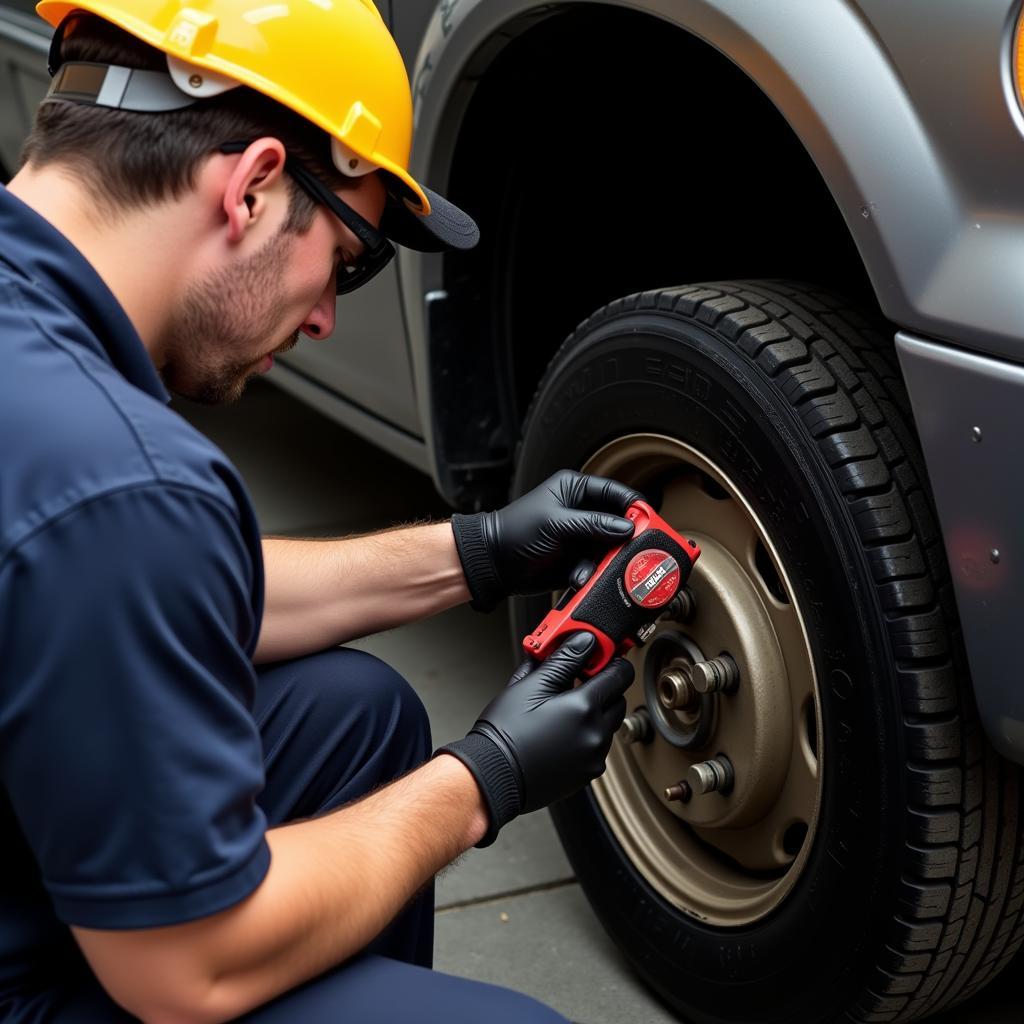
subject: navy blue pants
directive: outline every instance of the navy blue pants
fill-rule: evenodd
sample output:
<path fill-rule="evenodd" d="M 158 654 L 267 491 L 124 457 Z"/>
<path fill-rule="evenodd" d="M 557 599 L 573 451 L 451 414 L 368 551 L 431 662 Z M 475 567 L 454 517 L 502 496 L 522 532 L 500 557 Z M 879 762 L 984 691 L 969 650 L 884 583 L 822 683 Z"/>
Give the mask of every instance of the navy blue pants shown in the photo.
<path fill-rule="evenodd" d="M 338 648 L 308 657 L 261 668 L 255 711 L 263 742 L 266 784 L 259 801 L 271 825 L 321 815 L 370 792 L 426 760 L 431 750 L 430 730 L 424 706 L 407 682 L 384 662 L 363 652 Z M 433 936 L 433 884 L 420 892 L 360 956 L 241 1018 L 248 1024 L 435 1024 L 565 1024 L 565 1018 L 525 995 L 431 971 Z M 97 986 L 83 993 L 60 1019 L 80 1023 L 127 1019 Z"/>

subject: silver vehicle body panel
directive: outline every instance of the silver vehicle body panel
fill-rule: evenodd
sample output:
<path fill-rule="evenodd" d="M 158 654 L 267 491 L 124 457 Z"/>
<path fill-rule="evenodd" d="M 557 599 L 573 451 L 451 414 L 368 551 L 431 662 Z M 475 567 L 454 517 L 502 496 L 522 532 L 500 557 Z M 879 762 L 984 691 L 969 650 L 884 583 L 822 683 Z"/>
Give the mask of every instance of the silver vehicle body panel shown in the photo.
<path fill-rule="evenodd" d="M 979 708 L 986 731 L 996 748 L 1007 757 L 1020 761 L 1024 752 L 1024 663 L 1020 649 L 1024 620 L 1024 571 L 1024 473 L 1020 470 L 1024 432 L 1024 366 L 899 333 L 896 346 L 912 398 L 951 569 Z"/>
<path fill-rule="evenodd" d="M 274 383 L 344 426 L 417 469 L 422 469 L 426 461 L 426 449 L 422 439 L 398 428 L 324 387 L 321 381 L 287 365 L 280 365 L 272 371 Z M 345 452 L 338 452 L 338 473 L 345 473 Z"/>

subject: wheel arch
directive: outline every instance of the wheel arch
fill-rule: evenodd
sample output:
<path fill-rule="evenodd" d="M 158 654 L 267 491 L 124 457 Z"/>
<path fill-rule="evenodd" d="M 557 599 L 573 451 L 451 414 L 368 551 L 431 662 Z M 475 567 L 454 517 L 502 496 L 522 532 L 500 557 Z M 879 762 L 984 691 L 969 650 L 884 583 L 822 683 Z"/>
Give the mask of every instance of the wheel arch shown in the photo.
<path fill-rule="evenodd" d="M 751 131 L 762 140 L 771 136 L 783 158 L 767 169 L 757 161 L 773 155 L 737 150 L 737 159 L 749 159 L 748 185 L 769 200 L 775 183 L 795 173 L 800 184 L 786 193 L 800 202 L 763 205 L 765 221 L 774 221 L 778 237 L 827 243 L 813 258 L 773 267 L 763 262 L 716 263 L 696 277 L 765 275 L 804 276 L 831 262 L 823 284 L 841 285 L 840 272 L 857 296 L 876 302 L 890 318 L 906 321 L 907 297 L 921 283 L 906 276 L 926 270 L 910 259 L 898 265 L 891 241 L 916 233 L 915 255 L 923 251 L 921 232 L 939 238 L 957 212 L 946 182 L 897 75 L 869 25 L 844 0 L 828 0 L 801 10 L 800 21 L 773 16 L 768 5 L 741 4 L 733 0 L 649 1 L 641 12 L 615 2 L 538 4 L 524 0 L 463 0 L 439 4 L 412 69 L 417 121 L 413 172 L 448 188 L 481 219 L 485 258 L 505 263 L 505 252 L 487 254 L 486 245 L 495 225 L 495 194 L 480 188 L 494 162 L 494 128 L 503 113 L 495 98 L 530 84 L 542 94 L 545 82 L 565 81 L 568 68 L 601 61 L 600 48 L 611 45 L 593 25 L 628 27 L 625 38 L 616 31 L 608 54 L 641 63 L 645 54 L 625 51 L 647 32 L 644 48 L 699 57 L 714 75 L 705 82 L 719 107 L 758 95 L 757 123 L 741 120 L 747 109 L 734 105 L 728 135 Z M 506 313 L 467 313 L 469 303 L 494 305 L 480 255 L 442 257 L 402 252 L 402 285 L 420 410 L 439 486 L 448 497 L 462 505 L 499 486 L 507 472 L 525 394 L 539 378 L 545 359 L 582 316 L 614 295 L 577 287 L 554 314 L 541 302 L 536 323 L 510 331 Z M 474 421 L 475 450 L 452 451 L 443 409 L 451 396 L 439 395 L 432 360 L 456 358 L 473 375 L 482 404 Z M 557 91 L 549 88 L 550 106 L 525 105 L 510 127 L 528 148 L 532 131 L 549 132 L 552 119 L 572 139 L 577 119 L 560 117 Z M 575 44 L 562 51 L 557 67 L 515 60 L 556 23 L 576 25 Z M 618 147 L 629 151 L 635 127 L 626 111 L 605 143 L 607 174 L 621 175 L 642 164 L 637 157 L 614 166 Z M 715 126 L 691 117 L 684 126 L 704 160 L 716 143 Z M 693 94 L 682 90 L 654 97 L 655 110 L 695 106 Z M 563 262 L 593 250 L 597 234 L 577 234 Z M 662 276 L 644 281 L 629 279 L 615 293 L 674 282 Z M 637 96 L 633 111 L 642 125 L 653 98 Z M 885 235 L 874 212 L 879 206 L 903 212 L 885 220 Z M 522 291 L 511 301 L 518 309 L 535 298 Z M 524 178 L 503 185 L 515 197 Z M 456 385 L 449 365 L 443 368 L 449 387 Z M 900 161 L 901 175 L 889 173 L 892 160 Z M 458 428 L 464 429 L 466 408 L 460 408 Z"/>

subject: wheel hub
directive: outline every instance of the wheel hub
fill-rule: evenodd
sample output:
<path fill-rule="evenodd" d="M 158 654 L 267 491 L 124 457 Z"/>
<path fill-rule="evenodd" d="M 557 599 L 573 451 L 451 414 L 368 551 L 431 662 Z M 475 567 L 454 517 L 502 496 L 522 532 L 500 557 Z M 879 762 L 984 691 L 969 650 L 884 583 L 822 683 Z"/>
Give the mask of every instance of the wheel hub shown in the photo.
<path fill-rule="evenodd" d="M 638 681 L 627 695 L 627 701 L 634 701 L 638 686 L 642 687 L 642 700 L 661 739 L 672 747 L 683 749 L 698 749 L 706 743 L 714 726 L 715 702 L 706 695 L 698 694 L 689 678 L 694 664 L 704 659 L 700 649 L 682 632 L 662 627 L 650 642 L 642 661 L 642 671 L 637 674 Z"/>

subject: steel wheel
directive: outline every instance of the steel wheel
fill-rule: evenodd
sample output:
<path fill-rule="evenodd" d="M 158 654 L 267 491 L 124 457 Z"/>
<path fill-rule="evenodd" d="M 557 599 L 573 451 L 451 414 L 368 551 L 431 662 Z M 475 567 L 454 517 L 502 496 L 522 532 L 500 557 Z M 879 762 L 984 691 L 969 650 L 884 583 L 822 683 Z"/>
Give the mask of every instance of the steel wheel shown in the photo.
<path fill-rule="evenodd" d="M 697 605 L 688 622 L 661 621 L 653 638 L 633 655 L 637 679 L 627 697 L 630 712 L 645 711 L 651 722 L 646 741 L 628 741 L 628 731 L 621 732 L 594 792 L 614 833 L 642 874 L 666 899 L 688 914 L 718 925 L 746 924 L 768 913 L 786 896 L 799 876 L 814 835 L 820 801 L 823 754 L 815 677 L 800 610 L 792 600 L 786 572 L 766 528 L 722 470 L 686 443 L 658 435 L 636 434 L 611 442 L 587 461 L 584 471 L 618 478 L 642 489 L 655 478 L 663 495 L 659 510 L 678 530 L 698 541 L 703 552 L 689 584 Z M 726 654 L 740 670 L 736 692 L 698 693 L 690 681 L 692 665 Z M 729 792 L 700 793 L 687 778 L 692 766 L 723 754 L 736 774 Z"/>

